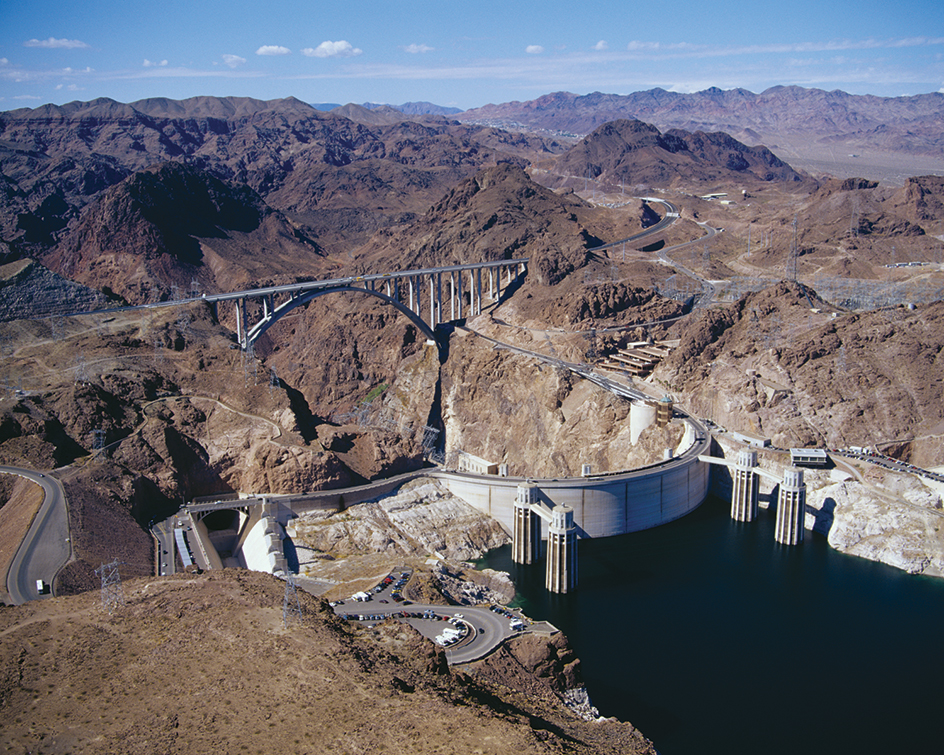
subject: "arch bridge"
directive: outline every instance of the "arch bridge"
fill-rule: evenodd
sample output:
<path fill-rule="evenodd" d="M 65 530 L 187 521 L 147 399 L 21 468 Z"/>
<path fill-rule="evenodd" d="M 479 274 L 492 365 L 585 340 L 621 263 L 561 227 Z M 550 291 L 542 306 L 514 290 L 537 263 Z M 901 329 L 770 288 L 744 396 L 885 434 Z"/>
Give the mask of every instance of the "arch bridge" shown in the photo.
<path fill-rule="evenodd" d="M 265 331 L 286 314 L 318 297 L 331 293 L 366 293 L 391 304 L 408 317 L 427 338 L 434 340 L 437 325 L 480 314 L 485 300 L 496 302 L 502 297 L 503 284 L 506 289 L 519 279 L 527 270 L 528 258 L 520 258 L 468 264 L 347 277 L 328 280 L 303 282 L 206 296 L 206 301 L 215 303 L 233 301 L 236 307 L 237 338 L 241 348 L 248 351 Z M 257 306 L 248 307 L 250 301 Z"/>

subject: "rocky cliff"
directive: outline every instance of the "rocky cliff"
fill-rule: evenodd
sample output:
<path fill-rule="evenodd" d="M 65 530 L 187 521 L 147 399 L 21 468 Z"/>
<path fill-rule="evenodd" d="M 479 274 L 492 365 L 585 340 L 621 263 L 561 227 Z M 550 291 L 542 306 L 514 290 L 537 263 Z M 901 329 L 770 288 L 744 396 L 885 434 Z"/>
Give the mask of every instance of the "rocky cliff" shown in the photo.
<path fill-rule="evenodd" d="M 940 318 L 944 315 L 944 305 L 937 303 L 912 309 L 901 306 L 868 313 L 844 313 L 806 296 L 796 285 L 784 283 L 751 295 L 728 307 L 695 315 L 677 328 L 682 344 L 654 371 L 654 381 L 677 393 L 701 416 L 710 417 L 730 428 L 769 436 L 780 447 L 869 445 L 900 438 L 916 438 L 940 434 L 944 419 L 937 397 L 942 379 Z"/>

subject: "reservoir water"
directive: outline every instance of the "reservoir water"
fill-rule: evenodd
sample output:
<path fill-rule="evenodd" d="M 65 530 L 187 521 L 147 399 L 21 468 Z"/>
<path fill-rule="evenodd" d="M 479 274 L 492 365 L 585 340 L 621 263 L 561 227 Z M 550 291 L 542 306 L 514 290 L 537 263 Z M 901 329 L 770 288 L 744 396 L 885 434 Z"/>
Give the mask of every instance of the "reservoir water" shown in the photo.
<path fill-rule="evenodd" d="M 747 525 L 730 521 L 726 501 L 711 498 L 685 519 L 651 530 L 612 538 L 579 541 L 579 590 L 563 597 L 545 592 L 543 563 L 528 568 L 512 564 L 510 546 L 489 553 L 479 566 L 510 571 L 518 587 L 517 603 L 533 618 L 548 620 L 565 632 L 582 661 L 583 677 L 600 714 L 633 722 L 663 755 L 822 753 L 942 752 L 939 718 L 944 698 L 944 580 L 917 576 L 831 550 L 823 536 L 808 533 L 803 545 L 787 548 L 773 541 L 773 512 L 761 510 L 759 520 Z"/>

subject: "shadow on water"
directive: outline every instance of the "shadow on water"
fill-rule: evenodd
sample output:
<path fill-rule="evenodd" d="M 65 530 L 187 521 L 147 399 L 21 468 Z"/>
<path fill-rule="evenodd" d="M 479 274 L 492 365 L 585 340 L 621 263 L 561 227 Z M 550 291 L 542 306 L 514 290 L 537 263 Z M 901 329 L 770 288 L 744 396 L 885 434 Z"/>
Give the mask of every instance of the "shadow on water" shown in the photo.
<path fill-rule="evenodd" d="M 937 641 L 937 630 L 944 625 L 944 580 L 908 575 L 890 567 L 841 554 L 829 548 L 824 537 L 808 532 L 802 545 L 786 548 L 775 543 L 773 510 L 761 510 L 755 523 L 746 524 L 730 521 L 727 502 L 712 498 L 685 519 L 645 532 L 579 543 L 579 589 L 565 596 L 549 595 L 544 589 L 544 563 L 527 568 L 511 564 L 509 547 L 490 552 L 482 564 L 511 572 L 519 591 L 517 602 L 531 617 L 549 620 L 566 633 L 581 658 L 585 681 L 600 713 L 633 722 L 666 755 L 714 753 L 873 753 L 898 751 L 905 742 L 909 751 L 937 751 L 940 673 L 944 666 L 944 644 Z"/>

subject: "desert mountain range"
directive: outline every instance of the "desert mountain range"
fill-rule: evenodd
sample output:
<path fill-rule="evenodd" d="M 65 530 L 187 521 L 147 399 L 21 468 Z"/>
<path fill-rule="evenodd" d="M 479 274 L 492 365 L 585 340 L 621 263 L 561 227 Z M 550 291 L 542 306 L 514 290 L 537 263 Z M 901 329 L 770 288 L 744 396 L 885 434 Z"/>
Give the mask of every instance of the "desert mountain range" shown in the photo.
<path fill-rule="evenodd" d="M 894 186 L 866 177 L 815 177 L 785 162 L 768 135 L 897 151 L 908 155 L 941 154 L 941 95 L 881 99 L 785 87 L 755 95 L 741 90 L 678 95 L 659 90 L 630 96 L 560 94 L 457 114 L 350 105 L 326 113 L 295 99 L 264 101 L 242 98 L 151 99 L 125 104 L 106 99 L 0 113 L 0 381 L 0 462 L 59 472 L 69 497 L 75 559 L 56 577 L 56 594 L 80 593 L 95 586 L 94 567 L 119 557 L 132 577 L 153 573 L 153 542 L 146 528 L 195 496 L 236 491 L 288 492 L 344 487 L 421 467 L 423 428 L 437 430 L 443 452 L 466 451 L 532 476 L 573 476 L 586 461 L 601 472 L 657 460 L 678 438 L 660 429 L 630 443 L 624 401 L 548 362 L 557 359 L 591 364 L 630 341 L 658 339 L 679 344 L 640 384 L 728 427 L 764 435 L 779 445 L 872 445 L 924 466 L 944 465 L 944 420 L 940 400 L 944 338 L 944 177 L 915 173 Z M 79 315 L 109 305 L 147 303 L 293 281 L 517 257 L 530 258 L 527 276 L 436 348 L 391 307 L 363 295 L 322 297 L 272 326 L 250 355 L 236 348 L 234 310 L 195 301 L 176 307 Z M 212 599 L 272 623 L 257 601 L 271 601 L 272 584 L 254 578 L 193 582 Z M 136 582 L 128 653 L 156 609 L 188 614 L 173 585 L 156 589 Z M 430 681 L 437 659 L 401 683 L 423 690 L 434 713 L 444 698 L 474 689 Z M 367 657 L 326 618 L 312 630 L 324 642 Z M 623 244 L 667 215 L 662 199 L 678 208 L 678 219 L 641 242 Z M 575 752 L 594 745 L 585 730 L 554 723 Z M 80 595 L 61 618 L 37 614 L 37 629 L 86 610 Z M 169 735 L 174 723 L 145 706 L 153 731 Z M 187 742 L 216 743 L 210 720 Z M 650 747 L 628 728 L 612 733 L 636 748 Z M 11 712 L 28 704 L 12 693 L 3 699 Z M 509 728 L 504 743 L 534 749 Z M 106 631 L 83 618 L 82 637 Z M 75 685 L 80 672 L 63 665 L 64 680 Z M 263 660 L 284 641 L 274 631 Z M 0 524 L 15 521 L 13 507 L 3 507 Z M 22 650 L 18 674 L 34 673 Z M 395 663 L 370 655 L 385 675 Z M 56 710 L 68 715 L 71 703 L 57 695 Z M 0 566 L 11 547 L 0 535 Z M 380 638 L 395 648 L 411 639 Z"/>
<path fill-rule="evenodd" d="M 891 151 L 940 157 L 944 148 L 944 94 L 938 92 L 906 97 L 881 97 L 790 86 L 776 86 L 758 94 L 742 89 L 723 90 L 714 87 L 695 93 L 670 92 L 660 88 L 623 95 L 596 92 L 586 95 L 557 92 L 529 101 L 488 105 L 463 112 L 455 117 L 465 122 L 515 123 L 538 129 L 584 135 L 610 121 L 629 118 L 642 120 L 664 130 L 674 128 L 690 131 L 723 131 L 751 144 L 762 143 L 772 147 L 782 136 L 795 136 L 848 147 L 868 147 Z"/>

